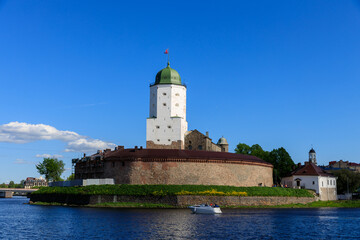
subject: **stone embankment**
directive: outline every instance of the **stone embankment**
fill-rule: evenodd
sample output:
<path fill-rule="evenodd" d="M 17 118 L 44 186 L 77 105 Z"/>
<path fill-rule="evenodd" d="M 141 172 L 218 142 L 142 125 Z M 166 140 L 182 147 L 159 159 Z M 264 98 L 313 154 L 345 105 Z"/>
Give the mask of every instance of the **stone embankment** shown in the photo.
<path fill-rule="evenodd" d="M 70 205 L 92 205 L 104 203 L 115 202 L 151 203 L 160 204 L 166 204 L 181 208 L 196 204 L 205 203 L 216 203 L 222 206 L 271 206 L 289 204 L 295 204 L 299 203 L 304 204 L 316 201 L 316 199 L 312 197 L 288 197 L 266 196 L 246 196 L 248 197 L 240 196 L 206 196 L 190 195 L 168 196 L 130 196 L 108 195 L 82 195 L 60 194 L 32 194 L 30 198 L 30 202 L 39 202 L 58 203 Z"/>

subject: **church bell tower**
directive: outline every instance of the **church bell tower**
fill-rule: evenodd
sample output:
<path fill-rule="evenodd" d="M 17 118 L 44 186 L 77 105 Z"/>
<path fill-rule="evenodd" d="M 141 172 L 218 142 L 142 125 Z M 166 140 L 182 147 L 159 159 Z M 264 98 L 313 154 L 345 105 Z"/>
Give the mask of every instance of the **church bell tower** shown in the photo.
<path fill-rule="evenodd" d="M 311 163 L 315 163 L 313 164 L 317 165 L 316 157 L 316 153 L 314 149 L 312 147 L 311 150 L 309 152 L 309 162 Z"/>
<path fill-rule="evenodd" d="M 147 117 L 146 140 L 146 144 L 147 148 L 174 149 L 184 149 L 184 138 L 188 125 L 186 119 L 186 86 L 181 83 L 181 79 L 178 72 L 170 67 L 170 63 L 168 62 L 167 67 L 157 73 L 154 84 L 150 85 L 150 111 L 148 119 Z"/>

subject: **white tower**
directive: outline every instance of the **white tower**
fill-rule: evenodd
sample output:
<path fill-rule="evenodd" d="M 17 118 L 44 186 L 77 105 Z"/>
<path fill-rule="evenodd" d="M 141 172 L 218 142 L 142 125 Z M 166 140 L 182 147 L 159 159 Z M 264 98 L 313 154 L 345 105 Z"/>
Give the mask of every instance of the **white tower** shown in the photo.
<path fill-rule="evenodd" d="M 316 154 L 315 150 L 312 148 L 311 149 L 309 152 L 309 162 L 311 163 L 315 163 L 313 164 L 317 165 Z"/>
<path fill-rule="evenodd" d="M 154 84 L 150 86 L 150 115 L 147 120 L 146 141 L 147 148 L 178 149 L 184 149 L 184 136 L 188 125 L 186 119 L 186 87 L 181 82 L 181 78 L 177 71 L 171 68 L 169 62 L 168 63 L 167 67 L 158 72 Z"/>

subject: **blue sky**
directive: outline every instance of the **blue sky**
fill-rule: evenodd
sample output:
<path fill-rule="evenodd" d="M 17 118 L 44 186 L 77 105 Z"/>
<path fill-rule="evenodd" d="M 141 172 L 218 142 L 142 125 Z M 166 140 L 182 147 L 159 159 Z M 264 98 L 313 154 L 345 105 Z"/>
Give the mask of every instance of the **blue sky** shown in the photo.
<path fill-rule="evenodd" d="M 91 154 L 94 147 L 108 145 L 145 146 L 145 131 L 149 108 L 149 84 L 153 82 L 157 72 L 166 66 L 165 48 L 169 48 L 171 64 L 180 74 L 187 87 L 187 120 L 190 128 L 208 132 L 215 141 L 222 136 L 226 137 L 232 151 L 238 143 L 259 144 L 266 150 L 283 147 L 289 152 L 295 163 L 307 160 L 311 145 L 316 149 L 319 165 L 341 159 L 359 163 L 360 149 L 360 82 L 360 1 L 187 1 L 56 1 L 0 1 L 0 183 L 12 180 L 18 181 L 30 176 L 38 177 L 34 164 L 42 160 L 42 156 L 58 156 L 70 170 L 72 158 L 80 157 L 84 150 Z M 72 171 L 66 170 L 64 178 Z"/>

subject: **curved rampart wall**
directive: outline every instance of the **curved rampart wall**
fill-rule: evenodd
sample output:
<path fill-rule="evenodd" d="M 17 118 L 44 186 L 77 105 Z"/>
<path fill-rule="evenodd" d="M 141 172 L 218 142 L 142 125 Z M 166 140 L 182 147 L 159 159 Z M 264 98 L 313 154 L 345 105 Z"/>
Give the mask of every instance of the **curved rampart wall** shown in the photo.
<path fill-rule="evenodd" d="M 196 162 L 156 161 L 123 161 L 105 161 L 103 174 L 99 177 L 108 178 L 114 178 L 116 184 L 144 184 L 195 185 L 218 185 L 241 186 L 272 186 L 273 182 L 272 172 L 273 173 L 272 167 L 263 164 L 245 163 L 230 163 L 208 162 Z"/>

